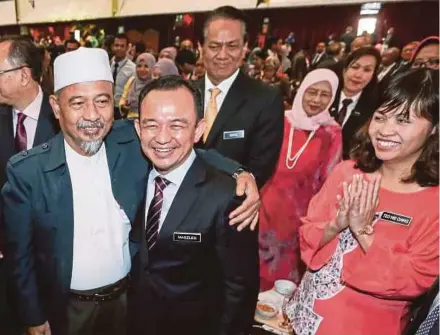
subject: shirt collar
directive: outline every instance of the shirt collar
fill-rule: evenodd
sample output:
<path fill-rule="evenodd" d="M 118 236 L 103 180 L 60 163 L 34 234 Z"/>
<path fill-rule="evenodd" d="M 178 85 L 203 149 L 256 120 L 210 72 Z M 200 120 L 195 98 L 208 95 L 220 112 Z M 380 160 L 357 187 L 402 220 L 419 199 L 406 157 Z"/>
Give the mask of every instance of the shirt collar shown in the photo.
<path fill-rule="evenodd" d="M 42 103 L 43 98 L 43 94 L 42 90 L 40 86 L 38 86 L 38 93 L 34 100 L 22 111 L 19 111 L 14 108 L 14 112 L 17 113 L 22 113 L 28 117 L 36 121 L 38 121 Z"/>
<path fill-rule="evenodd" d="M 125 64 L 128 60 L 128 58 L 126 57 L 120 61 L 117 62 L 114 58 L 114 63 L 118 63 L 118 67 L 121 67 L 125 65 Z"/>
<path fill-rule="evenodd" d="M 210 90 L 213 88 L 219 88 L 223 94 L 227 94 L 230 88 L 237 77 L 239 73 L 240 69 L 237 69 L 230 77 L 222 81 L 219 85 L 215 86 L 210 80 L 207 74 L 205 74 L 205 92 Z"/>
<path fill-rule="evenodd" d="M 91 156 L 82 155 L 77 152 L 69 145 L 64 138 L 64 143 L 66 159 L 67 162 L 81 164 L 89 167 L 93 165 L 99 165 L 100 162 L 102 162 L 104 157 L 106 157 L 106 152 L 105 143 L 103 143 L 97 153 Z"/>
<path fill-rule="evenodd" d="M 354 100 L 353 101 L 351 105 L 354 106 L 356 106 L 357 103 L 360 98 L 360 97 L 362 93 L 362 91 L 360 92 L 354 96 L 350 97 L 349 98 L 350 99 Z M 342 89 L 341 94 L 340 104 L 341 104 L 343 100 L 347 99 L 348 97 L 346 97 Z"/>
<path fill-rule="evenodd" d="M 161 175 L 165 178 L 172 183 L 178 187 L 180 187 L 181 184 L 196 157 L 196 155 L 194 149 L 193 149 L 187 159 L 178 167 L 165 175 Z M 153 168 L 151 172 L 151 180 L 153 180 L 158 176 L 161 174 L 154 168 Z"/>

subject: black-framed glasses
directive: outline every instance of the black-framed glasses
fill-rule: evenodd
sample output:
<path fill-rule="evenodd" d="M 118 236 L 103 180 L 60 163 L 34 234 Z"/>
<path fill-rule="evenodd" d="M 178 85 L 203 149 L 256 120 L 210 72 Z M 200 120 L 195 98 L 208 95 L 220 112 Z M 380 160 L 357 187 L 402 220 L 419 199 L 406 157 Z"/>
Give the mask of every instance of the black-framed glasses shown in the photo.
<path fill-rule="evenodd" d="M 422 68 L 424 67 L 432 69 L 438 69 L 439 67 L 439 58 L 430 58 L 432 59 L 425 60 L 425 61 L 421 59 L 417 59 L 413 62 L 412 67 L 413 68 Z"/>
<path fill-rule="evenodd" d="M 29 66 L 27 65 L 24 65 L 10 69 L 2 70 L 0 70 L 0 75 L 10 72 L 11 72 L 25 68 L 29 68 Z"/>

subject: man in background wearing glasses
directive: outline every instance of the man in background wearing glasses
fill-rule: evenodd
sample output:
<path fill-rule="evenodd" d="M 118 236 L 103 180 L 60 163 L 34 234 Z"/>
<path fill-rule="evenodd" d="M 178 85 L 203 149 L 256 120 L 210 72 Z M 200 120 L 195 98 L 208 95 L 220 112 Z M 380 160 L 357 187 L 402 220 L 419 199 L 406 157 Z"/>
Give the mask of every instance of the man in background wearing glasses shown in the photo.
<path fill-rule="evenodd" d="M 28 39 L 21 37 L 4 39 L 0 41 L 0 176 L 0 190 L 6 182 L 5 167 L 10 157 L 19 152 L 23 151 L 23 155 L 27 155 L 27 150 L 35 146 L 46 142 L 58 132 L 58 123 L 55 121 L 48 97 L 43 93 L 39 83 L 42 71 L 42 60 L 36 46 Z M 3 225 L 1 213 L 2 209 L 0 203 L 0 322 L 1 326 L 0 333 L 15 335 L 12 328 L 13 320 L 10 315 L 11 306 L 7 299 L 6 276 L 5 261 L 7 261 L 7 255 L 3 255 Z"/>

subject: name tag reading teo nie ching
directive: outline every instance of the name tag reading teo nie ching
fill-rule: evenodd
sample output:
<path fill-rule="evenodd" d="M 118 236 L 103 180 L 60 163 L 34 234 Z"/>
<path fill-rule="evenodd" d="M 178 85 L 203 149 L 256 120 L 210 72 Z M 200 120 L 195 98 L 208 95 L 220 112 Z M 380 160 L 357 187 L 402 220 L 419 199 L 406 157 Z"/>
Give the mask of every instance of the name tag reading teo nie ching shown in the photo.
<path fill-rule="evenodd" d="M 245 137 L 245 133 L 244 130 L 238 130 L 234 131 L 224 131 L 223 134 L 223 139 L 226 140 L 236 139 L 240 139 Z"/>
<path fill-rule="evenodd" d="M 181 241 L 186 242 L 195 242 L 200 243 L 201 241 L 201 233 L 190 233 L 178 232 L 174 232 L 173 235 L 173 241 L 177 242 Z"/>
<path fill-rule="evenodd" d="M 383 220 L 394 223 L 406 226 L 409 226 L 412 220 L 412 217 L 405 216 L 403 215 L 390 212 L 383 212 L 380 217 Z"/>

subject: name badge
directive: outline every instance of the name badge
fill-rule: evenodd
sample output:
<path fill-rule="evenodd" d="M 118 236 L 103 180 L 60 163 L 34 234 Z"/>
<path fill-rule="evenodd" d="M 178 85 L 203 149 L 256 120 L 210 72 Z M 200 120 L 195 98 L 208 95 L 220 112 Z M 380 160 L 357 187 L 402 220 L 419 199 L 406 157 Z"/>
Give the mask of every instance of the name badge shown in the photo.
<path fill-rule="evenodd" d="M 238 130 L 236 131 L 227 131 L 223 132 L 223 138 L 224 140 L 239 139 L 244 138 L 245 134 L 244 130 Z"/>
<path fill-rule="evenodd" d="M 406 226 L 409 226 L 412 221 L 413 218 L 411 217 L 406 216 L 390 212 L 383 212 L 380 217 L 381 219 L 389 222 L 398 224 Z"/>
<path fill-rule="evenodd" d="M 181 241 L 190 242 L 195 242 L 200 243 L 201 241 L 201 233 L 190 233 L 178 232 L 174 232 L 173 235 L 173 241 L 177 242 Z"/>

